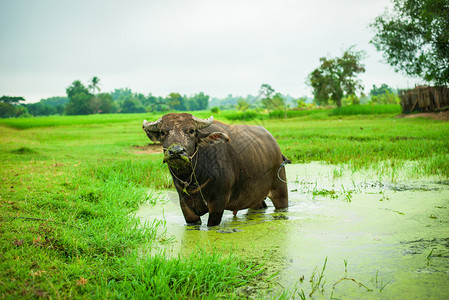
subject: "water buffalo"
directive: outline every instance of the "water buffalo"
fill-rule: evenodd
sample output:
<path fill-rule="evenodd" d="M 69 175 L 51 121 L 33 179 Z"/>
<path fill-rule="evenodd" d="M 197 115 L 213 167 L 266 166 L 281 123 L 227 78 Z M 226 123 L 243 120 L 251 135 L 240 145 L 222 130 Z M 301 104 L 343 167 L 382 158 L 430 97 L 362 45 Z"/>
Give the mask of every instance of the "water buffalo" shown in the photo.
<path fill-rule="evenodd" d="M 266 208 L 265 198 L 269 197 L 277 210 L 288 207 L 288 197 L 284 165 L 291 162 L 281 152 L 280 148 L 273 136 L 261 126 L 239 125 L 230 125 L 214 120 L 212 116 L 207 119 L 200 119 L 188 113 L 170 113 L 153 122 L 143 121 L 143 128 L 150 140 L 162 143 L 164 154 L 164 160 L 167 164 L 179 197 L 180 205 L 187 224 L 201 224 L 200 216 L 209 213 L 207 226 L 215 226 L 220 224 L 224 210 L 232 210 L 236 216 L 237 211 L 248 208 Z"/>

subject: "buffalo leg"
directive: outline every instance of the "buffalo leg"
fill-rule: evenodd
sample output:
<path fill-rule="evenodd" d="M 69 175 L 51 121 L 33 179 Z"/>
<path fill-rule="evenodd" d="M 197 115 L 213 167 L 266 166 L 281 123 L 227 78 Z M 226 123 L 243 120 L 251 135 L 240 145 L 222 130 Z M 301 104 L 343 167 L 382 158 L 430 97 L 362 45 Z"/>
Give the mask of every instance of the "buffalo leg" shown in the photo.
<path fill-rule="evenodd" d="M 196 215 L 186 204 L 183 199 L 180 199 L 180 206 L 187 224 L 195 225 L 197 224 L 201 224 L 201 220 L 200 216 Z"/>
<path fill-rule="evenodd" d="M 268 207 L 265 201 L 266 200 L 262 200 L 261 202 L 256 205 L 255 204 L 252 208 L 251 206 L 251 209 L 257 210 L 269 208 Z"/>
<path fill-rule="evenodd" d="M 209 214 L 207 226 L 215 226 L 219 225 L 222 219 L 223 214 L 224 210 L 224 206 L 225 200 L 223 199 L 218 199 L 209 203 L 208 202 L 209 208 Z"/>
<path fill-rule="evenodd" d="M 288 206 L 288 192 L 287 185 L 284 181 L 287 181 L 286 180 L 286 175 L 285 170 L 283 167 L 279 172 L 279 177 L 283 180 L 282 182 L 276 174 L 272 188 L 269 194 L 269 197 L 272 201 L 276 209 L 280 209 L 287 208 Z"/>

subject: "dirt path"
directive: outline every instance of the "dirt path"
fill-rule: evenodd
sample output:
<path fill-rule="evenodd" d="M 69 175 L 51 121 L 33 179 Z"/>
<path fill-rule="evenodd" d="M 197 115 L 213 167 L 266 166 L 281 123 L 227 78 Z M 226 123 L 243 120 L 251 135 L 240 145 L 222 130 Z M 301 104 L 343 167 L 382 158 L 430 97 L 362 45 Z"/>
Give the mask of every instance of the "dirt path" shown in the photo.
<path fill-rule="evenodd" d="M 397 117 L 406 118 L 416 118 L 421 117 L 426 118 L 430 118 L 443 121 L 449 121 L 449 110 L 446 110 L 448 111 L 433 113 L 426 113 L 408 114 L 404 114 Z"/>
<path fill-rule="evenodd" d="M 141 146 L 134 146 L 133 148 L 133 152 L 136 154 L 147 154 L 160 153 L 164 152 L 162 150 L 162 146 L 159 144 L 147 144 L 149 145 Z"/>

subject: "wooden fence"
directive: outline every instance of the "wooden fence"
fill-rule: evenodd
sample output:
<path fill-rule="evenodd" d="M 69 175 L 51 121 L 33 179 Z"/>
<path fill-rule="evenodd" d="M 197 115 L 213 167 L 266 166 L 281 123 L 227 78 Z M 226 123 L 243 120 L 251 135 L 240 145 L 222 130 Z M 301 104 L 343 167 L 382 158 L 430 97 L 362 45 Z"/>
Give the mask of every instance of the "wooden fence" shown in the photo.
<path fill-rule="evenodd" d="M 449 109 L 449 88 L 442 86 L 433 87 L 427 86 L 418 86 L 413 89 L 409 90 L 399 90 L 400 103 L 402 107 L 403 113 L 410 113 L 414 111 L 425 112 L 432 112 Z"/>

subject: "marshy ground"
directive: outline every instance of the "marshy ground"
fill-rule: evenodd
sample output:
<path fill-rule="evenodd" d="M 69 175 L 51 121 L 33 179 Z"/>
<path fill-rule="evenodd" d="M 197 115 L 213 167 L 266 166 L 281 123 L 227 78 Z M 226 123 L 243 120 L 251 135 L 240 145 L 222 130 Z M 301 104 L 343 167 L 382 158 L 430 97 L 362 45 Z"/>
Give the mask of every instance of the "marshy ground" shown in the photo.
<path fill-rule="evenodd" d="M 393 179 L 375 171 L 353 172 L 346 167 L 312 163 L 287 166 L 290 206 L 286 212 L 276 212 L 270 202 L 267 210 L 242 210 L 234 217 L 231 212 L 226 212 L 221 225 L 210 229 L 206 225 L 196 226 L 186 226 L 179 206 L 176 192 L 171 190 L 160 193 L 156 204 L 143 204 L 136 214 L 143 220 L 160 219 L 166 221 L 166 227 L 161 228 L 161 241 L 157 248 L 165 250 L 170 256 L 187 255 L 198 248 L 217 247 L 227 250 L 231 249 L 241 257 L 263 262 L 266 274 L 273 275 L 268 282 L 263 282 L 251 292 L 254 296 L 270 292 L 279 295 L 284 291 L 311 294 L 326 261 L 322 280 L 315 296 L 346 298 L 377 298 L 381 296 L 387 298 L 449 298 L 449 291 L 445 288 L 449 282 L 449 181 L 437 177 L 421 178 L 399 174 Z"/>
<path fill-rule="evenodd" d="M 418 298 L 447 298 L 448 272 L 448 233 L 449 123 L 421 118 L 397 118 L 396 113 L 384 111 L 382 106 L 369 107 L 369 114 L 358 115 L 362 106 L 355 114 L 335 115 L 326 110 L 296 111 L 286 119 L 256 113 L 253 117 L 230 111 L 213 116 L 225 122 L 261 125 L 273 133 L 285 155 L 295 163 L 287 169 L 290 194 L 290 206 L 287 212 L 274 212 L 272 205 L 266 211 L 239 211 L 236 218 L 228 211 L 220 227 L 209 229 L 205 226 L 187 227 L 177 204 L 177 197 L 170 190 L 172 183 L 158 146 L 148 145 L 148 139 L 141 129 L 142 119 L 157 120 L 158 114 L 130 114 L 48 117 L 0 120 L 0 180 L 0 298 L 180 298 L 237 299 L 248 296 L 259 298 L 306 298 L 312 293 L 313 298 L 404 298 L 406 294 Z M 194 113 L 199 118 L 209 118 L 210 111 Z"/>

